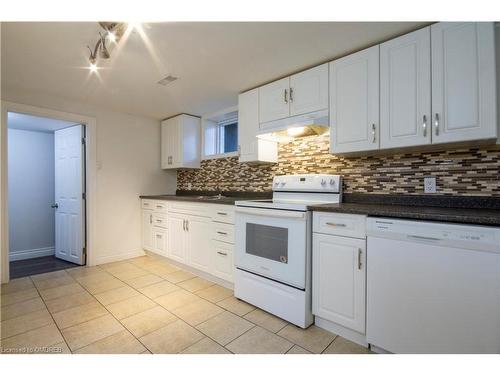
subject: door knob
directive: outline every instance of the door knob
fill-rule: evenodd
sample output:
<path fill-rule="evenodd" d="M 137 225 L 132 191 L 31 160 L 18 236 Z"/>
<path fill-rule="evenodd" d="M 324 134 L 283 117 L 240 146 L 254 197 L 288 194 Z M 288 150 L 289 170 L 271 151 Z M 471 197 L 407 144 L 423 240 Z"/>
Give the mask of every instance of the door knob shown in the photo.
<path fill-rule="evenodd" d="M 57 209 L 58 208 L 58 204 L 56 203 L 54 204 L 53 205 L 52 203 L 51 208 L 56 208 Z"/>

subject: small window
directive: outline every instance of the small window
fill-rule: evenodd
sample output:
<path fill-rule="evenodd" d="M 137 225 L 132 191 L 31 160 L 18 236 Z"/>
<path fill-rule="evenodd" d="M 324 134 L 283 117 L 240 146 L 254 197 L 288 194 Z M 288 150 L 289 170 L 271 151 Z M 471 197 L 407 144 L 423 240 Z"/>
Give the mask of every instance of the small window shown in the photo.
<path fill-rule="evenodd" d="M 229 112 L 224 112 L 220 114 L 204 118 L 203 122 L 204 136 L 204 155 L 206 158 L 223 157 L 237 153 L 238 143 L 238 112 L 233 110 Z"/>

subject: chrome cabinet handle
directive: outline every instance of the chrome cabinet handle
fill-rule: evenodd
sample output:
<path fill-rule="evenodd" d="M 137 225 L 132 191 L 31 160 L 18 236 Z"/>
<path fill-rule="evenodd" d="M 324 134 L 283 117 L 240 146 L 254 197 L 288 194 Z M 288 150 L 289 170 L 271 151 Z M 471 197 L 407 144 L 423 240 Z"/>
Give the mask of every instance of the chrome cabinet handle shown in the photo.
<path fill-rule="evenodd" d="M 437 112 L 435 115 L 435 120 L 434 124 L 435 128 L 435 135 L 438 136 L 439 134 L 439 115 Z"/>
<path fill-rule="evenodd" d="M 162 235 L 158 234 L 156 234 L 157 239 L 158 238 L 162 238 Z"/>
<path fill-rule="evenodd" d="M 372 125 L 372 143 L 375 143 L 376 139 L 376 126 L 374 122 Z"/>
<path fill-rule="evenodd" d="M 57 203 L 53 204 L 52 203 L 51 208 L 53 208 L 57 209 L 59 207 Z"/>
<path fill-rule="evenodd" d="M 360 249 L 358 249 L 358 270 L 361 270 L 362 266 L 362 259 L 361 261 L 362 255 L 362 250 Z"/>
<path fill-rule="evenodd" d="M 183 229 L 185 232 L 186 228 L 186 221 L 187 220 L 183 219 Z"/>
<path fill-rule="evenodd" d="M 161 205 L 156 205 L 156 208 L 160 209 L 164 207 Z"/>
<path fill-rule="evenodd" d="M 291 104 L 293 101 L 293 88 L 290 87 L 289 92 L 289 98 Z"/>
<path fill-rule="evenodd" d="M 227 253 L 222 252 L 218 251 L 217 252 L 218 254 L 223 256 L 227 256 Z"/>
<path fill-rule="evenodd" d="M 227 216 L 227 213 L 225 212 L 217 212 L 218 215 Z"/>
<path fill-rule="evenodd" d="M 326 226 L 327 225 L 335 227 L 345 227 L 348 226 L 344 223 L 338 223 L 326 222 Z"/>
<path fill-rule="evenodd" d="M 186 231 L 189 231 L 189 222 L 190 221 L 186 220 Z"/>
<path fill-rule="evenodd" d="M 159 219 L 156 219 L 156 220 L 157 223 L 161 223 L 163 221 Z"/>
<path fill-rule="evenodd" d="M 426 115 L 423 115 L 423 121 L 422 125 L 423 131 L 423 137 L 426 137 L 427 131 L 427 120 Z"/>
<path fill-rule="evenodd" d="M 288 103 L 288 91 L 286 88 L 284 91 L 284 101 L 287 105 Z"/>
<path fill-rule="evenodd" d="M 223 235 L 227 235 L 227 233 L 225 232 L 217 231 L 217 233 Z"/>
<path fill-rule="evenodd" d="M 168 156 L 168 157 L 167 161 L 168 160 L 167 162 L 170 166 L 172 163 L 172 156 Z"/>
<path fill-rule="evenodd" d="M 152 214 L 148 215 L 150 216 L 149 221 L 151 225 L 152 223 Z"/>

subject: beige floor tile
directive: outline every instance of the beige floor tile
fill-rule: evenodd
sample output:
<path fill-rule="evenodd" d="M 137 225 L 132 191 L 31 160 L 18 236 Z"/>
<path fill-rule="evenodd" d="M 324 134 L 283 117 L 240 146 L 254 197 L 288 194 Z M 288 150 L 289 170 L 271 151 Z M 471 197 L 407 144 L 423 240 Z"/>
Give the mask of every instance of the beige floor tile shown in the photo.
<path fill-rule="evenodd" d="M 1 307 L 21 302 L 38 297 L 39 295 L 38 291 L 34 288 L 29 288 L 31 289 L 26 289 L 21 291 L 4 294 L 0 296 L 0 303 Z"/>
<path fill-rule="evenodd" d="M 233 291 L 219 285 L 213 285 L 209 287 L 196 292 L 197 295 L 213 303 L 215 303 L 227 298 L 233 295 Z"/>
<path fill-rule="evenodd" d="M 34 288 L 34 285 L 30 277 L 24 277 L 22 278 L 14 279 L 9 281 L 9 283 L 3 284 L 1 286 L 1 294 L 7 294 L 22 291 L 27 289 Z"/>
<path fill-rule="evenodd" d="M 148 272 L 155 274 L 159 276 L 163 277 L 172 273 L 179 271 L 179 268 L 175 266 L 167 264 L 154 264 L 156 265 L 148 267 Z"/>
<path fill-rule="evenodd" d="M 107 270 L 111 269 L 125 265 L 129 264 L 129 260 L 120 260 L 122 261 L 111 262 L 103 264 L 101 264 L 97 267 L 99 267 L 102 269 L 107 271 Z"/>
<path fill-rule="evenodd" d="M 139 291 L 140 292 L 148 297 L 153 299 L 163 295 L 168 294 L 177 290 L 179 290 L 179 288 L 175 285 L 167 281 L 161 281 L 163 282 L 153 284 L 145 287 L 143 288 L 138 289 Z"/>
<path fill-rule="evenodd" d="M 149 309 L 157 306 L 155 302 L 142 295 L 140 295 L 118 302 L 105 306 L 116 318 L 120 320 Z"/>
<path fill-rule="evenodd" d="M 131 334 L 128 331 L 124 330 L 102 339 L 75 351 L 76 354 L 138 354 L 143 352 L 147 349 Z"/>
<path fill-rule="evenodd" d="M 26 314 L 45 309 L 46 308 L 44 303 L 40 297 L 37 297 L 32 299 L 17 303 L 5 306 L 2 306 L 0 315 L 2 321 L 5 320 L 21 316 Z"/>
<path fill-rule="evenodd" d="M 123 270 L 126 268 L 121 268 L 117 270 L 113 270 L 113 272 L 109 271 L 112 275 L 121 280 L 124 281 L 131 279 L 149 274 L 149 272 L 133 265 L 129 265 L 130 267 L 134 267 L 126 270 Z"/>
<path fill-rule="evenodd" d="M 83 274 L 84 275 L 78 275 L 74 277 L 77 282 L 84 286 L 96 284 L 100 282 L 106 282 L 117 279 L 105 271 L 97 267 L 97 269 L 91 272 Z"/>
<path fill-rule="evenodd" d="M 232 354 L 230 352 L 220 345 L 211 339 L 206 337 L 181 352 L 181 354 Z"/>
<path fill-rule="evenodd" d="M 125 282 L 132 287 L 137 289 L 141 288 L 160 282 L 165 281 L 160 277 L 158 276 L 153 274 L 147 273 L 145 275 L 130 279 L 126 280 Z"/>
<path fill-rule="evenodd" d="M 293 345 L 293 344 L 271 332 L 257 326 L 248 331 L 225 347 L 233 353 L 242 354 L 282 354 L 287 352 Z"/>
<path fill-rule="evenodd" d="M 307 350 L 297 345 L 295 345 L 285 354 L 314 354 Z"/>
<path fill-rule="evenodd" d="M 67 273 L 72 277 L 76 279 L 77 278 L 85 277 L 87 276 L 99 274 L 103 274 L 106 272 L 96 266 L 92 267 L 77 267 L 66 270 Z"/>
<path fill-rule="evenodd" d="M 156 298 L 153 300 L 165 308 L 171 311 L 177 309 L 186 305 L 195 302 L 203 300 L 194 294 L 181 289 L 173 292 Z"/>
<path fill-rule="evenodd" d="M 30 276 L 34 283 L 35 283 L 56 278 L 64 277 L 68 276 L 68 275 L 65 270 L 58 270 L 60 271 L 56 271 Z"/>
<path fill-rule="evenodd" d="M 337 336 L 335 340 L 324 350 L 323 354 L 372 354 L 374 353 L 367 348 L 350 341 L 342 337 Z"/>
<path fill-rule="evenodd" d="M 174 314 L 191 325 L 195 326 L 223 312 L 223 309 L 205 300 L 201 300 L 196 302 L 191 303 L 179 308 L 172 311 Z"/>
<path fill-rule="evenodd" d="M 276 333 L 288 324 L 287 322 L 273 315 L 262 310 L 258 308 L 243 316 L 244 318 L 272 332 Z"/>
<path fill-rule="evenodd" d="M 141 312 L 121 320 L 121 322 L 131 333 L 137 337 L 141 337 L 165 326 L 179 319 L 161 306 L 157 306 Z"/>
<path fill-rule="evenodd" d="M 68 328 L 61 331 L 71 350 L 74 351 L 102 339 L 124 330 L 124 327 L 114 318 L 109 314 Z"/>
<path fill-rule="evenodd" d="M 335 339 L 336 335 L 314 325 L 306 329 L 299 328 L 293 325 L 288 325 L 277 333 L 279 335 L 296 344 L 314 353 L 320 353 Z"/>
<path fill-rule="evenodd" d="M 80 292 L 45 301 L 48 309 L 53 314 L 67 309 L 83 305 L 96 301 L 96 299 L 86 291 L 82 290 L 84 291 Z"/>
<path fill-rule="evenodd" d="M 175 272 L 168 274 L 162 276 L 164 279 L 175 284 L 181 282 L 191 279 L 195 278 L 197 276 L 189 272 L 182 270 L 180 270 Z"/>
<path fill-rule="evenodd" d="M 49 278 L 38 280 L 33 280 L 33 281 L 35 285 L 38 290 L 42 290 L 49 289 L 75 283 L 75 280 L 71 277 L 65 273 L 62 275 L 57 277 Z"/>
<path fill-rule="evenodd" d="M 83 292 L 84 290 L 81 285 L 75 283 L 69 284 L 49 289 L 40 290 L 40 294 L 43 300 L 45 301 L 70 295 Z"/>
<path fill-rule="evenodd" d="M 94 295 L 108 291 L 126 286 L 126 284 L 116 278 L 112 277 L 112 279 L 108 279 L 86 283 L 84 286 L 90 293 Z"/>
<path fill-rule="evenodd" d="M 9 337 L 16 335 L 38 328 L 45 326 L 49 324 L 54 323 L 49 313 L 46 309 L 41 310 L 3 321 L 1 327 L 1 336 L 2 340 Z"/>
<path fill-rule="evenodd" d="M 52 316 L 56 323 L 59 328 L 62 329 L 76 325 L 99 317 L 108 314 L 108 312 L 101 304 L 96 301 L 94 301 L 87 304 L 74 307 L 54 313 Z"/>
<path fill-rule="evenodd" d="M 196 326 L 197 329 L 220 344 L 224 346 L 253 327 L 255 325 L 232 313 L 226 311 Z"/>
<path fill-rule="evenodd" d="M 100 302 L 105 305 L 107 305 L 121 301 L 133 297 L 140 295 L 136 290 L 129 286 L 126 285 L 124 286 L 101 293 L 95 294 L 94 297 Z"/>
<path fill-rule="evenodd" d="M 140 338 L 140 341 L 153 353 L 177 353 L 194 344 L 204 338 L 204 335 L 181 320 L 177 320 L 177 321 L 146 335 Z"/>
<path fill-rule="evenodd" d="M 199 277 L 197 277 L 178 283 L 177 285 L 191 292 L 195 292 L 209 287 L 213 285 L 214 285 L 214 283 L 210 281 L 203 279 Z"/>
<path fill-rule="evenodd" d="M 43 347 L 56 347 L 58 343 L 62 347 L 63 338 L 60 333 L 55 324 L 51 323 L 42 327 L 2 340 L 1 345 L 3 350 L 8 349 L 20 349 L 24 348 L 26 353 L 42 350 Z M 23 351 L 13 350 L 12 353 L 23 353 Z"/>
<path fill-rule="evenodd" d="M 150 262 L 151 262 L 151 260 L 149 256 L 145 255 L 145 256 L 136 257 L 128 260 L 129 263 L 136 265 L 146 264 Z"/>
<path fill-rule="evenodd" d="M 256 307 L 238 299 L 233 296 L 225 299 L 217 303 L 217 305 L 237 315 L 242 316 L 256 309 Z"/>

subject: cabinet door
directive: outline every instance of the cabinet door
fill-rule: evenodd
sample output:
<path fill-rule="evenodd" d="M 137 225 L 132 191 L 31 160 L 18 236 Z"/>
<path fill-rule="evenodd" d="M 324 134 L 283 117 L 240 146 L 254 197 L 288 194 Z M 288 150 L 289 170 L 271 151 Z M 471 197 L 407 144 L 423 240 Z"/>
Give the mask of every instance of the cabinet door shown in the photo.
<path fill-rule="evenodd" d="M 380 145 L 381 149 L 431 144 L 431 64 L 430 27 L 428 27 L 389 41 L 380 45 Z"/>
<path fill-rule="evenodd" d="M 289 97 L 290 105 L 290 116 L 305 114 L 310 112 L 328 109 L 328 102 L 329 98 L 328 93 L 328 64 L 324 64 L 319 66 L 291 76 L 290 81 Z"/>
<path fill-rule="evenodd" d="M 314 233 L 313 238 L 313 314 L 325 319 L 361 333 L 365 333 L 366 285 L 366 241 L 362 240 Z"/>
<path fill-rule="evenodd" d="M 494 33 L 494 23 L 464 23 L 439 23 L 431 26 L 432 64 L 432 79 L 433 143 L 440 143 L 493 138 L 497 137 L 495 54 Z"/>
<path fill-rule="evenodd" d="M 178 118 L 172 118 L 162 122 L 161 127 L 161 165 L 162 169 L 167 169 L 176 168 L 175 163 L 179 161 L 179 140 L 178 136 L 179 136 L 178 130 L 179 126 L 179 122 Z"/>
<path fill-rule="evenodd" d="M 206 272 L 211 272 L 211 252 L 210 239 L 212 236 L 212 223 L 210 218 L 191 216 L 187 216 L 186 230 L 187 236 L 187 243 L 188 265 Z"/>
<path fill-rule="evenodd" d="M 148 210 L 143 210 L 142 213 L 142 247 L 147 250 L 151 250 L 153 245 L 152 238 L 152 211 Z"/>
<path fill-rule="evenodd" d="M 216 276 L 220 278 L 228 281 L 233 283 L 233 269 L 234 271 L 233 253 L 234 245 L 216 240 L 212 240 L 212 253 L 211 255 L 213 263 L 213 268 L 212 273 Z"/>
<path fill-rule="evenodd" d="M 166 229 L 162 229 L 155 227 L 154 227 L 152 231 L 152 239 L 153 245 L 151 251 L 161 255 L 166 256 L 168 253 L 167 248 L 168 250 L 168 233 Z"/>
<path fill-rule="evenodd" d="M 334 61 L 330 63 L 330 124 L 331 128 L 330 135 L 331 143 L 330 152 L 334 154 L 373 150 L 379 148 L 379 45 L 370 48 Z"/>
<path fill-rule="evenodd" d="M 168 219 L 168 225 L 170 236 L 168 236 L 168 253 L 170 257 L 180 262 L 185 262 L 186 257 L 185 246 L 186 241 L 185 218 L 183 215 L 169 214 Z"/>
<path fill-rule="evenodd" d="M 265 127 L 265 122 L 281 119 L 289 116 L 289 77 L 279 80 L 268 84 L 259 88 L 258 87 L 259 95 L 259 120 L 261 127 Z"/>
<path fill-rule="evenodd" d="M 277 143 L 267 140 L 258 139 L 257 136 L 259 129 L 259 90 L 255 89 L 239 95 L 238 108 L 238 131 L 239 153 L 239 162 L 266 162 L 273 163 L 277 162 Z"/>

